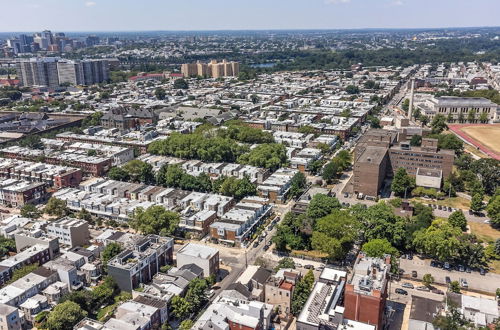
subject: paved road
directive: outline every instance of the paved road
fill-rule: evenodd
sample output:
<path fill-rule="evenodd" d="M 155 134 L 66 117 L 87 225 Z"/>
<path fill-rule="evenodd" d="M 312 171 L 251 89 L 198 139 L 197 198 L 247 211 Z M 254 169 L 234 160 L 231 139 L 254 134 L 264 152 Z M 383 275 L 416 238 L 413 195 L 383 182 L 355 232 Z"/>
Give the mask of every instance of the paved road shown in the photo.
<path fill-rule="evenodd" d="M 492 273 L 487 273 L 484 276 L 475 271 L 471 273 L 461 272 L 454 270 L 450 271 L 430 266 L 430 259 L 423 260 L 415 256 L 412 260 L 404 259 L 400 259 L 400 268 L 404 270 L 404 273 L 408 275 L 413 271 L 417 271 L 417 278 L 421 280 L 424 274 L 431 273 L 435 280 L 435 283 L 445 285 L 445 277 L 449 276 L 452 281 L 459 281 L 461 277 L 466 279 L 470 289 L 490 293 L 494 293 L 500 285 L 500 275 Z"/>

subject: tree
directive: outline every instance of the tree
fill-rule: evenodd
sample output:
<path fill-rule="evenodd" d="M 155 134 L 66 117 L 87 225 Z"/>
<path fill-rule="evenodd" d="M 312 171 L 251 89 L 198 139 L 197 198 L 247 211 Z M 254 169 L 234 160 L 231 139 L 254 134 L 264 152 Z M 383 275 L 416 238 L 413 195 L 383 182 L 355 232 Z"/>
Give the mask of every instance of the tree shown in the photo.
<path fill-rule="evenodd" d="M 107 245 L 106 246 L 103 251 L 101 257 L 102 255 L 103 264 L 105 265 L 112 259 L 122 251 L 122 248 L 120 244 L 115 242 L 112 242 Z"/>
<path fill-rule="evenodd" d="M 481 123 L 486 123 L 490 120 L 489 119 L 488 113 L 484 112 L 483 111 L 480 115 L 479 120 Z"/>
<path fill-rule="evenodd" d="M 474 212 L 480 212 L 483 208 L 483 195 L 479 193 L 475 193 L 472 197 L 470 209 Z"/>
<path fill-rule="evenodd" d="M 410 145 L 413 146 L 420 146 L 422 141 L 422 136 L 418 135 L 413 135 L 410 141 Z"/>
<path fill-rule="evenodd" d="M 16 240 L 1 236 L 0 237 L 0 258 L 2 258 L 10 252 L 15 252 L 16 250 L 16 246 L 15 241 Z"/>
<path fill-rule="evenodd" d="M 80 308 L 80 306 L 73 302 L 69 301 L 66 301 L 60 304 L 59 304 L 52 310 L 47 318 L 46 323 L 46 327 L 51 330 L 62 330 L 71 329 L 82 319 L 86 317 L 88 313 Z"/>
<path fill-rule="evenodd" d="M 189 330 L 193 327 L 194 323 L 193 320 L 189 319 L 188 319 L 186 320 L 185 320 L 180 323 L 179 330 Z"/>
<path fill-rule="evenodd" d="M 135 159 L 126 163 L 122 168 L 127 172 L 129 177 L 131 181 L 138 182 L 146 183 L 146 184 L 154 182 L 154 176 L 152 168 L 152 165 L 142 161 Z"/>
<path fill-rule="evenodd" d="M 174 82 L 173 88 L 176 89 L 185 89 L 183 90 L 189 89 L 189 86 L 187 82 L 184 78 L 179 78 L 180 79 L 176 79 Z"/>
<path fill-rule="evenodd" d="M 423 283 L 426 287 L 430 287 L 434 282 L 434 277 L 430 274 L 425 274 L 423 277 Z"/>
<path fill-rule="evenodd" d="M 467 119 L 467 121 L 470 123 L 474 123 L 475 121 L 476 111 L 472 109 L 468 112 Z"/>
<path fill-rule="evenodd" d="M 158 234 L 164 236 L 172 235 L 175 231 L 179 223 L 180 219 L 179 214 L 165 209 L 162 205 L 153 205 L 145 210 L 140 207 L 135 210 L 131 221 L 130 222 L 130 227 L 144 234 Z"/>
<path fill-rule="evenodd" d="M 91 222 L 92 220 L 92 215 L 84 208 L 82 208 L 76 215 L 77 218 L 80 219 L 84 220 L 88 222 Z"/>
<path fill-rule="evenodd" d="M 459 249 L 463 243 L 460 239 L 462 233 L 461 229 L 453 226 L 447 221 L 443 219 L 439 219 L 434 221 L 429 228 L 420 230 L 415 233 L 413 243 L 417 251 L 433 256 L 441 261 L 447 261 L 455 259 L 459 257 Z"/>
<path fill-rule="evenodd" d="M 323 194 L 316 194 L 311 200 L 308 207 L 307 212 L 307 216 L 313 219 L 317 219 L 325 216 L 331 213 L 333 210 L 341 208 L 341 205 L 337 198 L 328 196 Z"/>
<path fill-rule="evenodd" d="M 159 100 L 164 100 L 166 96 L 166 90 L 160 87 L 158 88 L 156 88 L 155 93 L 156 98 Z"/>
<path fill-rule="evenodd" d="M 334 161 L 337 161 L 342 171 L 346 170 L 351 164 L 352 160 L 352 156 L 350 152 L 346 150 L 341 150 L 334 159 Z"/>
<path fill-rule="evenodd" d="M 291 309 L 291 313 L 297 316 L 301 311 L 307 300 L 312 290 L 315 281 L 313 272 L 310 269 L 307 274 L 298 282 L 295 288 L 292 298 Z"/>
<path fill-rule="evenodd" d="M 449 216 L 448 221 L 452 226 L 459 228 L 464 232 L 467 228 L 467 220 L 465 216 L 461 210 L 458 210 L 454 212 Z"/>
<path fill-rule="evenodd" d="M 448 310 L 446 311 L 445 315 L 437 315 L 432 323 L 437 329 L 450 330 L 459 330 L 474 329 L 471 324 L 464 316 L 458 308 L 452 304 L 449 304 Z M 461 291 L 458 289 L 458 293 Z M 457 284 L 459 283 L 455 281 Z"/>
<path fill-rule="evenodd" d="M 274 270 L 277 271 L 281 269 L 295 269 L 295 264 L 292 258 L 286 257 L 281 259 L 280 259 L 277 266 L 276 266 Z"/>
<path fill-rule="evenodd" d="M 460 293 L 461 289 L 460 291 L 460 285 L 458 281 L 452 281 L 451 283 L 450 281 L 449 287 L 450 291 L 454 293 Z"/>
<path fill-rule="evenodd" d="M 108 172 L 108 177 L 113 180 L 122 181 L 124 181 L 125 182 L 130 180 L 130 177 L 127 171 L 121 167 L 112 167 Z"/>
<path fill-rule="evenodd" d="M 384 202 L 380 202 L 377 204 L 369 207 L 365 209 L 352 207 L 351 212 L 358 220 L 360 223 L 360 229 L 363 229 L 364 238 L 368 241 L 375 239 L 385 239 L 391 243 L 391 245 L 399 249 L 403 248 L 407 238 L 406 223 L 405 219 L 395 215 L 392 207 Z"/>
<path fill-rule="evenodd" d="M 362 249 L 366 254 L 367 256 L 372 257 L 381 258 L 385 255 L 398 256 L 398 250 L 392 246 L 388 240 L 384 238 L 385 239 L 373 239 L 363 245 Z"/>
<path fill-rule="evenodd" d="M 48 201 L 44 209 L 44 212 L 49 215 L 58 217 L 59 218 L 65 216 L 69 214 L 69 210 L 67 207 L 66 201 L 53 197 L 51 197 Z"/>
<path fill-rule="evenodd" d="M 445 130 L 446 129 L 448 129 L 448 127 L 446 123 L 446 118 L 445 116 L 441 114 L 437 114 L 433 119 L 431 123 L 432 133 L 433 134 L 439 134 Z"/>
<path fill-rule="evenodd" d="M 269 143 L 267 144 L 261 144 L 247 153 L 242 155 L 238 159 L 238 163 L 251 165 L 268 169 L 272 171 L 276 170 L 280 167 L 287 163 L 286 147 L 283 144 Z"/>
<path fill-rule="evenodd" d="M 391 185 L 391 189 L 394 193 L 396 195 L 402 197 L 407 197 L 407 193 L 413 189 L 415 185 L 413 178 L 409 176 L 404 168 L 400 167 L 396 172 Z"/>
<path fill-rule="evenodd" d="M 37 207 L 32 204 L 26 204 L 21 208 L 20 215 L 26 218 L 37 219 L 41 217 L 42 213 Z"/>
<path fill-rule="evenodd" d="M 16 281 L 29 274 L 38 268 L 40 266 L 37 264 L 29 264 L 14 270 L 11 277 L 7 283 L 12 283 Z"/>
<path fill-rule="evenodd" d="M 302 193 L 307 184 L 305 175 L 301 172 L 297 172 L 293 177 L 291 181 L 290 190 L 289 189 L 290 195 L 294 198 L 295 198 L 299 197 Z"/>
<path fill-rule="evenodd" d="M 489 218 L 491 219 L 491 223 L 496 226 L 500 226 L 500 194 L 492 197 L 489 202 L 487 208 L 487 213 Z"/>
<path fill-rule="evenodd" d="M 326 182 L 330 183 L 335 179 L 338 177 L 341 172 L 341 170 L 337 162 L 330 161 L 324 168 L 322 173 L 322 177 Z"/>
<path fill-rule="evenodd" d="M 348 85 L 345 89 L 345 91 L 349 94 L 353 95 L 355 94 L 359 94 L 359 88 L 356 86 L 352 85 Z"/>
<path fill-rule="evenodd" d="M 179 319 L 184 319 L 188 317 L 192 310 L 192 305 L 184 298 L 176 295 L 172 298 L 171 302 L 172 314 L 173 316 Z"/>
<path fill-rule="evenodd" d="M 201 279 L 197 278 L 192 280 L 189 284 L 187 292 L 185 296 L 186 301 L 192 306 L 192 310 L 199 310 L 207 300 L 206 296 L 206 292 L 209 287 L 209 285 L 206 279 Z"/>
<path fill-rule="evenodd" d="M 357 236 L 357 223 L 355 218 L 347 211 L 336 209 L 332 211 L 332 213 L 316 221 L 312 235 L 311 244 L 313 248 L 327 254 L 330 260 L 340 260 L 344 258 L 350 250 Z"/>

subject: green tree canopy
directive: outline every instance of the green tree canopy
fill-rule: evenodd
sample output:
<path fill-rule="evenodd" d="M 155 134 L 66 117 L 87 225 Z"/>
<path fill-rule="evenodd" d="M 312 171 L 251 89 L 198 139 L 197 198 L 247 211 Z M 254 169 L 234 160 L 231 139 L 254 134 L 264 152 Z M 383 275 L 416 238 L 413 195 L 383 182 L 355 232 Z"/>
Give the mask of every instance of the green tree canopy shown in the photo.
<path fill-rule="evenodd" d="M 142 208 L 137 208 L 130 223 L 130 227 L 144 234 L 158 234 L 164 236 L 172 235 L 175 231 L 179 223 L 180 219 L 179 214 L 166 210 L 163 206 L 157 205 L 153 205 L 145 210 Z"/>
<path fill-rule="evenodd" d="M 459 228 L 463 231 L 465 231 L 467 227 L 467 220 L 464 214 L 461 210 L 457 210 L 450 215 L 448 219 L 449 223 L 453 226 Z"/>
<path fill-rule="evenodd" d="M 24 217 L 33 219 L 37 219 L 42 216 L 42 213 L 35 205 L 31 204 L 26 204 L 21 208 L 20 214 Z"/>
<path fill-rule="evenodd" d="M 238 163 L 251 165 L 268 169 L 274 171 L 286 164 L 287 160 L 286 149 L 284 145 L 280 144 L 272 143 L 267 144 L 261 144 L 256 147 L 249 152 L 242 155 L 238 158 Z"/>
<path fill-rule="evenodd" d="M 317 220 L 312 234 L 311 243 L 314 249 L 328 254 L 330 260 L 340 260 L 344 258 L 351 248 L 357 236 L 357 231 L 358 231 L 356 219 L 347 211 L 335 209 L 331 214 Z"/>
<path fill-rule="evenodd" d="M 341 208 L 341 205 L 337 198 L 328 196 L 323 194 L 316 194 L 311 200 L 308 207 L 307 212 L 307 216 L 313 219 L 317 219 L 325 216 L 333 212 L 333 210 Z"/>
<path fill-rule="evenodd" d="M 362 246 L 362 251 L 366 253 L 367 256 L 381 258 L 385 255 L 397 256 L 399 254 L 397 249 L 392 246 L 388 240 L 384 238 L 385 239 L 373 239 L 369 241 Z"/>
<path fill-rule="evenodd" d="M 404 168 L 400 167 L 395 174 L 391 185 L 391 189 L 394 193 L 396 195 L 400 197 L 407 197 L 408 195 L 415 186 L 415 182 L 413 178 L 409 176 Z M 406 191 L 406 196 L 404 195 Z"/>
<path fill-rule="evenodd" d="M 47 318 L 45 325 L 48 329 L 53 330 L 64 330 L 71 329 L 81 320 L 87 316 L 87 312 L 81 309 L 79 305 L 70 301 L 66 301 L 60 304 L 59 304 L 52 310 Z"/>
<path fill-rule="evenodd" d="M 53 197 L 51 197 L 48 201 L 44 209 L 44 212 L 49 215 L 58 217 L 59 218 L 65 216 L 69 214 L 69 210 L 67 207 L 66 201 Z"/>

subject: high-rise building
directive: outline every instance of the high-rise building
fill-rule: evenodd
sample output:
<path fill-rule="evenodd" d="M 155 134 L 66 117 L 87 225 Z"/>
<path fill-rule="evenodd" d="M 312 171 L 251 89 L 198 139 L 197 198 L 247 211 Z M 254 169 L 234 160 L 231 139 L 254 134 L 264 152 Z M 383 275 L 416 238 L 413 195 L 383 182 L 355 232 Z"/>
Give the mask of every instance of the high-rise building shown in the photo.
<path fill-rule="evenodd" d="M 90 85 L 105 82 L 109 79 L 109 66 L 107 60 L 91 60 L 75 61 L 56 58 L 34 58 L 30 59 L 22 59 L 17 62 L 17 70 L 22 86 L 39 86 L 56 87 L 62 84 L 68 83 L 74 85 Z"/>
<path fill-rule="evenodd" d="M 57 68 L 57 58 L 34 58 L 26 60 L 21 60 L 17 62 L 17 73 L 23 86 L 40 86 L 57 87 L 59 84 Z"/>
<path fill-rule="evenodd" d="M 229 62 L 225 60 L 219 63 L 217 60 L 212 60 L 207 64 L 199 61 L 195 63 L 186 63 L 181 65 L 181 71 L 184 77 L 193 77 L 198 76 L 215 78 L 237 76 L 239 73 L 239 62 Z"/>
<path fill-rule="evenodd" d="M 197 76 L 198 72 L 198 65 L 195 63 L 186 63 L 181 65 L 181 73 L 182 73 L 184 77 L 188 78 L 189 77 L 193 77 Z"/>

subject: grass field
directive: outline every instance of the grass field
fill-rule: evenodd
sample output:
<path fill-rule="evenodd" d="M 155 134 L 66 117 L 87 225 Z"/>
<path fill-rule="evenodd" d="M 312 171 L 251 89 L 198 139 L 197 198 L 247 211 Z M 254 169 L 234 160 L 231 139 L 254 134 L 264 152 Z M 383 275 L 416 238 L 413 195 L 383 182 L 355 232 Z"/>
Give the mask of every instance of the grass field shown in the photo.
<path fill-rule="evenodd" d="M 473 222 L 469 222 L 468 225 L 470 226 L 472 233 L 476 235 L 477 237 L 486 242 L 493 242 L 500 238 L 500 231 L 491 227 L 489 224 Z"/>
<path fill-rule="evenodd" d="M 474 139 L 478 141 L 496 153 L 500 154 L 500 125 L 486 125 L 482 126 L 471 126 L 463 127 L 459 129 Z"/>
<path fill-rule="evenodd" d="M 446 198 L 442 200 L 430 200 L 417 197 L 411 199 L 414 201 L 419 202 L 425 205 L 429 204 L 433 204 L 452 207 L 452 208 L 463 209 L 469 209 L 470 207 L 470 201 L 467 199 L 462 197 L 458 197 Z"/>

